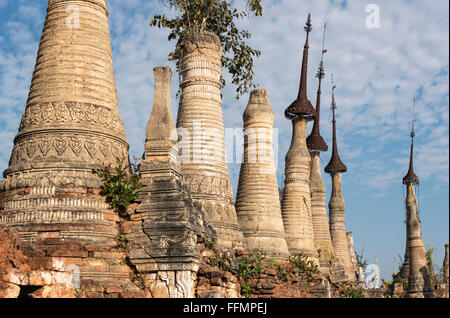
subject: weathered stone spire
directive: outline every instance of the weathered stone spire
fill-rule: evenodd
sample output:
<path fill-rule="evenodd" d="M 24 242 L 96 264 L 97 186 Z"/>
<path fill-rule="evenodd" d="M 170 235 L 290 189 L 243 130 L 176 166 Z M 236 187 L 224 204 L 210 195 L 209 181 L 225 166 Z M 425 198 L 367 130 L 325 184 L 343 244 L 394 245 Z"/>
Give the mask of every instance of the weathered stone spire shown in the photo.
<path fill-rule="evenodd" d="M 332 90 L 332 102 L 331 106 L 333 117 L 332 121 L 333 127 L 333 136 L 332 155 L 330 160 L 328 164 L 324 169 L 326 173 L 331 173 L 329 174 L 338 173 L 342 173 L 347 171 L 347 167 L 346 166 L 341 160 L 338 152 L 337 141 L 336 126 L 335 111 L 336 107 L 334 93 L 335 85 L 333 85 Z"/>
<path fill-rule="evenodd" d="M 403 179 L 403 184 L 405 184 L 407 189 L 406 200 L 406 224 L 407 228 L 406 232 L 408 236 L 407 247 L 409 258 L 409 264 L 408 287 L 407 296 L 410 298 L 433 298 L 434 294 L 432 288 L 425 255 L 425 250 L 422 237 L 421 226 L 416 196 L 414 186 L 419 183 L 418 177 L 414 174 L 413 167 L 413 140 L 415 136 L 414 127 L 414 116 L 410 135 L 411 137 L 411 142 L 410 163 L 408 173 Z"/>
<path fill-rule="evenodd" d="M 289 253 L 285 237 L 281 212 L 273 148 L 273 125 L 274 115 L 265 89 L 256 89 L 251 92 L 249 103 L 243 115 L 244 125 L 244 153 L 240 173 L 236 204 L 236 210 L 239 222 L 245 238 L 246 248 L 252 250 L 260 247 L 269 256 L 287 258 Z"/>
<path fill-rule="evenodd" d="M 180 59 L 181 87 L 182 92 L 180 98 L 177 123 L 181 149 L 181 165 L 182 173 L 192 193 L 194 201 L 200 203 L 206 219 L 216 229 L 219 240 L 218 244 L 223 247 L 230 247 L 234 244 L 242 247 L 244 239 L 237 219 L 231 185 L 228 174 L 225 151 L 225 144 L 220 87 L 222 47 L 219 38 L 214 34 L 206 31 L 199 35 L 190 37 L 185 40 Z"/>
<path fill-rule="evenodd" d="M 413 116 L 412 127 L 410 135 L 411 139 L 411 143 L 409 167 L 407 174 L 404 176 L 403 180 L 403 184 L 407 185 L 407 184 L 411 183 L 415 185 L 420 183 L 419 182 L 419 178 L 417 176 L 414 172 L 413 161 L 414 143 L 415 131 L 414 127 L 415 121 L 414 110 L 413 112 Z M 413 107 L 415 110 L 415 99 L 414 97 L 413 103 Z"/>
<path fill-rule="evenodd" d="M 339 156 L 337 147 L 336 126 L 335 111 L 336 107 L 334 95 L 335 87 L 333 83 L 332 90 L 332 100 L 331 107 L 333 115 L 333 145 L 332 156 L 329 163 L 325 168 L 325 172 L 331 174 L 332 182 L 332 192 L 329 205 L 330 233 L 334 251 L 336 257 L 344 266 L 350 280 L 354 280 L 356 277 L 353 269 L 350 252 L 348 246 L 345 225 L 345 202 L 343 198 L 341 179 L 342 173 L 347 172 L 347 167 L 344 165 Z"/>
<path fill-rule="evenodd" d="M 307 73 L 308 61 L 309 39 L 309 34 L 312 30 L 311 19 L 310 14 L 308 14 L 308 18 L 304 28 L 306 32 L 306 39 L 303 52 L 302 66 L 301 70 L 300 85 L 297 99 L 285 110 L 285 116 L 290 119 L 296 118 L 300 115 L 308 120 L 313 120 L 315 116 L 315 111 L 311 103 L 307 97 Z"/>
<path fill-rule="evenodd" d="M 325 185 L 323 181 L 320 169 L 320 151 L 327 151 L 328 147 L 320 133 L 319 126 L 320 110 L 321 82 L 325 75 L 323 63 L 323 56 L 326 51 L 324 47 L 326 24 L 324 24 L 324 29 L 321 61 L 316 76 L 319 81 L 317 92 L 316 105 L 316 111 L 313 128 L 311 133 L 306 140 L 308 148 L 310 152 L 311 160 L 310 185 L 311 195 L 311 206 L 315 245 L 319 252 L 320 269 L 324 273 L 328 273 L 329 269 L 331 256 L 334 254 L 332 245 L 326 208 L 326 200 Z"/>
<path fill-rule="evenodd" d="M 285 185 L 283 193 L 282 208 L 283 220 L 286 234 L 286 238 L 291 255 L 296 255 L 301 253 L 313 259 L 318 263 L 318 255 L 317 250 L 314 244 L 314 237 L 312 221 L 310 184 L 309 183 L 311 158 L 306 143 L 306 126 L 308 121 L 313 119 L 315 115 L 315 111 L 311 104 L 308 100 L 306 95 L 307 57 L 309 47 L 308 42 L 309 33 L 311 29 L 310 14 L 307 19 L 305 30 L 307 34 L 303 57 L 302 72 L 298 97 L 285 111 L 285 116 L 292 121 L 293 129 L 291 144 L 285 159 Z"/>
<path fill-rule="evenodd" d="M 103 197 L 99 196 L 101 179 L 92 173 L 92 169 L 107 165 L 128 164 L 128 146 L 122 121 L 120 117 L 113 68 L 106 0 L 49 0 L 46 17 L 25 111 L 22 117 L 18 133 L 14 140 L 14 146 L 8 168 L 4 172 L 4 178 L 0 184 L 0 190 L 7 199 L 0 220 L 0 226 L 10 226 L 19 230 L 23 239 L 37 241 L 50 236 L 65 241 L 86 242 L 108 246 L 114 244 L 117 233 L 116 214 L 108 206 Z"/>
<path fill-rule="evenodd" d="M 197 237 L 203 234 L 204 230 L 203 218 L 199 208 L 193 204 L 190 192 L 184 184 L 177 157 L 177 135 L 170 108 L 170 93 L 172 70 L 166 66 L 154 68 L 154 78 L 155 84 L 153 108 L 146 130 L 146 142 L 145 147 L 146 159 L 141 161 L 140 171 L 143 185 L 140 190 L 139 205 L 131 218 L 135 225 L 124 227 L 132 229 L 126 234 L 130 245 L 129 260 L 139 273 L 151 274 L 152 279 L 151 290 L 170 298 L 189 297 L 195 297 L 194 287 L 199 264 L 199 257 L 197 247 Z"/>
<path fill-rule="evenodd" d="M 410 135 L 411 139 L 410 154 L 409 168 L 407 173 L 403 179 L 403 184 L 407 185 L 409 183 L 415 185 L 419 184 L 419 180 L 417 176 L 414 172 L 413 163 L 414 142 L 415 132 L 414 128 L 415 122 L 415 97 L 413 100 L 413 118 L 411 131 Z M 406 230 L 406 247 L 405 252 L 404 261 L 400 270 L 399 275 L 403 278 L 408 278 L 409 274 L 409 270 L 410 256 L 409 257 L 410 250 L 409 231 L 410 229 L 407 225 Z M 408 210 L 406 206 L 406 221 L 408 218 Z"/>

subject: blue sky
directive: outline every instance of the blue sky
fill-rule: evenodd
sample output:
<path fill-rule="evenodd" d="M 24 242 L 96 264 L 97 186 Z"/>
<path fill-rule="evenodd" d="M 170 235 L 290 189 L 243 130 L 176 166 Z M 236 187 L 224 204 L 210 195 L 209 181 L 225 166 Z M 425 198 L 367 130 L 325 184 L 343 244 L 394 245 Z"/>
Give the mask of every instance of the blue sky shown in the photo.
<path fill-rule="evenodd" d="M 242 21 L 240 25 L 252 32 L 251 46 L 262 51 L 262 56 L 255 61 L 257 87 L 267 89 L 271 105 L 275 113 L 275 126 L 278 130 L 278 183 L 283 184 L 284 158 L 290 143 L 291 125 L 283 116 L 284 109 L 297 97 L 302 49 L 305 37 L 303 27 L 307 13 L 311 11 L 313 27 L 311 34 L 308 85 L 308 97 L 314 105 L 318 80 L 314 77 L 320 59 L 322 24 L 327 21 L 326 54 L 324 59 L 326 76 L 323 83 L 322 96 L 321 131 L 331 150 L 330 73 L 334 73 L 336 88 L 337 117 L 339 152 L 349 171 L 343 176 L 343 189 L 347 210 L 347 230 L 353 232 L 357 253 L 362 250 L 369 263 L 377 261 L 385 278 L 390 278 L 395 256 L 404 254 L 405 238 L 403 177 L 407 172 L 409 156 L 409 135 L 412 113 L 412 98 L 416 97 L 416 146 L 415 169 L 420 179 L 420 212 L 425 243 L 437 247 L 437 264 L 442 265 L 444 248 L 449 236 L 449 63 L 449 21 L 447 0 L 419 1 L 391 1 L 263 0 L 263 16 Z M 174 63 L 166 60 L 175 43 L 167 41 L 168 31 L 149 28 L 147 19 L 155 14 L 169 11 L 158 1 L 130 0 L 109 0 L 112 47 L 120 110 L 130 145 L 130 155 L 140 157 L 143 151 L 145 127 L 151 112 L 153 97 L 153 66 L 168 65 L 175 69 Z M 24 111 L 44 19 L 47 0 L 0 0 L 0 170 L 6 169 L 21 116 Z M 248 101 L 248 94 L 235 101 L 234 87 L 230 84 L 223 89 L 224 118 L 225 128 L 242 128 L 242 112 Z M 370 3 L 379 6 L 380 28 L 368 28 L 365 23 L 368 15 L 366 8 Z M 240 164 L 230 162 L 228 170 L 236 192 Z M 172 111 L 176 119 L 178 75 L 174 74 L 172 89 Z M 327 203 L 330 195 L 330 176 L 323 174 L 327 189 Z M 323 166 L 327 164 L 331 152 L 322 153 Z M 245 1 L 235 0 L 237 7 Z"/>

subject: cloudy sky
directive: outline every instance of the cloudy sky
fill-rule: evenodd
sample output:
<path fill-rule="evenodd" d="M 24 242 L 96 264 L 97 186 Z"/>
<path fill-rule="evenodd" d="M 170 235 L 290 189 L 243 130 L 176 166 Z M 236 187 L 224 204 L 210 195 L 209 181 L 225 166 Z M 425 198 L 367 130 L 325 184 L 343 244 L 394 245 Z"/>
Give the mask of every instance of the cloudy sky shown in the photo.
<path fill-rule="evenodd" d="M 347 230 L 353 231 L 356 249 L 370 263 L 377 261 L 385 278 L 390 278 L 393 269 L 394 257 L 403 256 L 405 243 L 404 202 L 402 179 L 408 169 L 412 100 L 416 96 L 416 147 L 415 168 L 420 180 L 419 206 L 425 243 L 437 248 L 437 263 L 442 265 L 444 246 L 449 236 L 449 42 L 448 0 L 419 1 L 407 0 L 384 1 L 338 0 L 263 0 L 263 16 L 242 21 L 240 25 L 252 32 L 251 46 L 263 53 L 255 62 L 256 80 L 259 88 L 267 89 L 275 117 L 275 126 L 278 130 L 278 183 L 283 184 L 284 158 L 290 144 L 291 126 L 283 116 L 284 109 L 297 97 L 302 49 L 305 37 L 303 27 L 308 11 L 312 16 L 313 30 L 311 34 L 308 85 L 308 96 L 314 105 L 317 81 L 314 75 L 319 63 L 323 22 L 327 23 L 325 66 L 326 77 L 323 83 L 321 126 L 323 136 L 331 147 L 330 74 L 335 73 L 339 151 L 348 171 L 343 177 L 343 188 L 347 209 Z M 151 111 L 153 96 L 153 67 L 163 65 L 176 66 L 166 58 L 175 43 L 167 41 L 168 31 L 149 28 L 148 18 L 159 13 L 172 13 L 157 0 L 109 0 L 112 48 L 121 116 L 124 121 L 130 146 L 130 155 L 140 157 L 143 151 L 145 126 Z M 21 116 L 24 110 L 44 20 L 47 0 L 0 0 L 0 170 L 6 169 Z M 230 84 L 223 89 L 224 118 L 225 128 L 242 128 L 242 113 L 248 101 L 248 94 L 235 101 L 234 87 Z M 229 170 L 234 192 L 237 187 L 239 164 L 230 162 Z M 175 73 L 172 88 L 172 109 L 176 118 L 178 77 Z M 324 173 L 328 200 L 330 192 L 330 177 Z M 322 154 L 322 162 L 326 166 L 331 151 Z M 369 17 L 379 11 L 379 25 Z M 242 7 L 243 0 L 234 0 L 235 6 Z"/>

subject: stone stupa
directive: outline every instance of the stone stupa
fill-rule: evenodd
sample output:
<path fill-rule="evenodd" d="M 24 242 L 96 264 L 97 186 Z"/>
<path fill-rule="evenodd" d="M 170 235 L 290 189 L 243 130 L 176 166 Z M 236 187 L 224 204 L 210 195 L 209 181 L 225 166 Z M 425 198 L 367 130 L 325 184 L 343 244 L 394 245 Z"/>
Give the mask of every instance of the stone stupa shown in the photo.
<path fill-rule="evenodd" d="M 123 123 L 120 116 L 113 67 L 108 18 L 107 4 L 105 0 L 49 0 L 46 16 L 26 106 L 14 144 L 8 168 L 3 173 L 4 178 L 0 183 L 0 201 L 4 202 L 0 210 L 0 226 L 16 229 L 25 243 L 29 243 L 32 249 L 39 248 L 44 251 L 48 268 L 53 268 L 54 257 L 58 257 L 58 268 L 77 265 L 81 274 L 81 281 L 92 280 L 98 281 L 129 277 L 129 270 L 118 263 L 114 255 L 109 253 L 116 244 L 119 233 L 117 223 L 120 217 L 109 207 L 101 193 L 102 180 L 91 169 L 107 166 L 129 165 L 128 146 Z"/>
<path fill-rule="evenodd" d="M 307 122 L 313 120 L 316 113 L 311 103 L 307 98 L 307 74 L 309 41 L 309 34 L 312 29 L 311 24 L 310 13 L 304 28 L 307 34 L 303 52 L 302 68 L 299 91 L 297 99 L 285 110 L 285 117 L 292 121 L 293 130 L 291 144 L 285 159 L 285 184 L 283 192 L 282 205 L 282 213 L 283 219 L 289 251 L 291 255 L 295 255 L 302 254 L 319 264 L 318 259 L 318 253 L 314 243 L 314 237 L 312 219 L 310 184 L 310 164 L 311 160 L 306 141 L 306 130 Z"/>
<path fill-rule="evenodd" d="M 178 131 L 180 152 L 181 171 L 190 190 L 194 201 L 199 203 L 207 221 L 217 233 L 219 247 L 244 247 L 244 238 L 237 220 L 231 184 L 229 178 L 225 150 L 225 144 L 220 81 L 222 66 L 221 60 L 222 54 L 222 47 L 218 36 L 207 31 L 197 35 L 188 37 L 184 40 L 179 67 L 181 78 L 181 92 L 176 126 Z"/>
<path fill-rule="evenodd" d="M 330 232 L 335 256 L 344 267 L 349 280 L 355 281 L 356 277 L 352 263 L 350 251 L 348 245 L 345 223 L 345 203 L 342 192 L 342 186 L 341 179 L 342 173 L 347 172 L 347 167 L 341 160 L 338 152 L 336 130 L 336 126 L 335 111 L 336 107 L 334 95 L 335 87 L 333 83 L 332 92 L 332 101 L 331 106 L 333 117 L 332 121 L 333 127 L 333 144 L 332 155 L 328 164 L 324 169 L 326 173 L 331 174 L 332 182 L 332 191 L 329 203 L 329 212 Z"/>
<path fill-rule="evenodd" d="M 419 179 L 414 172 L 413 161 L 415 131 L 414 130 L 414 119 L 413 117 L 412 129 L 410 134 L 411 140 L 409 170 L 403 179 L 403 183 L 406 187 L 406 223 L 408 239 L 406 243 L 409 257 L 409 268 L 407 298 L 433 298 L 434 296 L 427 264 L 421 229 L 421 224 L 415 191 L 415 186 L 419 184 Z M 414 105 L 415 107 L 415 98 Z"/>
<path fill-rule="evenodd" d="M 236 203 L 236 210 L 239 222 L 245 238 L 246 247 L 249 251 L 259 247 L 268 255 L 274 257 L 287 258 L 289 253 L 285 237 L 279 197 L 273 147 L 273 125 L 274 115 L 265 89 L 256 89 L 251 92 L 249 103 L 243 115 L 244 125 L 244 153 L 240 172 Z"/>

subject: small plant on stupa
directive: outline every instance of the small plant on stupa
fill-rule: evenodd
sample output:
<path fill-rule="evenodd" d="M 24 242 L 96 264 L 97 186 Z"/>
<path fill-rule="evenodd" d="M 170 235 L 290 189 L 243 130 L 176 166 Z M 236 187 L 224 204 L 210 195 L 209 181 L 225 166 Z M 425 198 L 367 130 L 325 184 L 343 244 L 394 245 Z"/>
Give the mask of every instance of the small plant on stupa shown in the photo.
<path fill-rule="evenodd" d="M 244 280 L 253 277 L 257 276 L 263 272 L 264 268 L 262 262 L 265 257 L 261 249 L 254 249 L 251 253 L 242 257 L 239 261 L 238 268 L 239 278 Z"/>
<path fill-rule="evenodd" d="M 340 292 L 339 296 L 341 297 L 339 298 L 365 298 L 363 289 L 361 287 L 351 285 L 353 286 L 348 286 L 343 288 Z"/>
<path fill-rule="evenodd" d="M 163 0 L 171 9 L 174 9 L 180 13 L 173 18 L 169 18 L 164 15 L 157 15 L 149 19 L 150 26 L 170 29 L 169 40 L 177 40 L 176 47 L 169 55 L 169 60 L 176 60 L 177 70 L 179 70 L 179 63 L 183 46 L 185 41 L 189 36 L 190 41 L 193 36 L 200 35 L 206 31 L 212 32 L 218 36 L 223 49 L 222 64 L 229 72 L 232 78 L 232 83 L 237 86 L 237 98 L 257 86 L 253 83 L 254 73 L 254 65 L 253 58 L 260 56 L 261 52 L 252 48 L 246 44 L 246 40 L 250 39 L 251 35 L 247 30 L 239 30 L 236 24 L 237 20 L 247 17 L 250 13 L 256 16 L 262 16 L 262 11 L 261 0 L 246 0 L 246 10 L 240 11 L 233 7 L 229 1 L 223 0 Z M 222 86 L 225 86 L 225 80 L 221 78 Z"/>
<path fill-rule="evenodd" d="M 139 187 L 141 186 L 140 175 L 136 173 L 133 173 L 129 166 L 124 166 L 121 164 L 112 170 L 110 167 L 105 167 L 101 169 L 93 169 L 93 173 L 102 178 L 103 183 L 101 187 L 101 194 L 106 196 L 106 200 L 110 207 L 116 211 L 121 215 L 125 214 L 130 204 L 138 198 L 139 194 Z"/>

